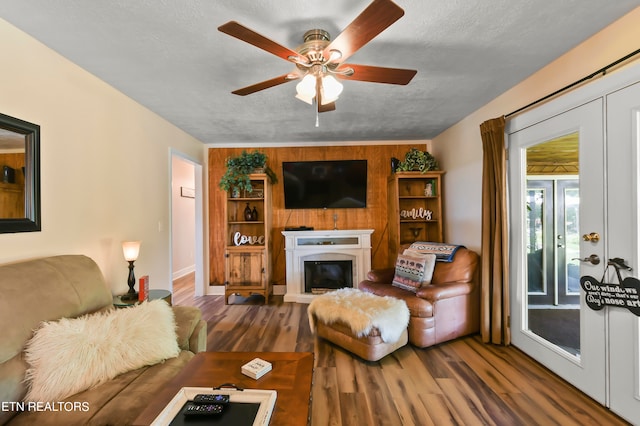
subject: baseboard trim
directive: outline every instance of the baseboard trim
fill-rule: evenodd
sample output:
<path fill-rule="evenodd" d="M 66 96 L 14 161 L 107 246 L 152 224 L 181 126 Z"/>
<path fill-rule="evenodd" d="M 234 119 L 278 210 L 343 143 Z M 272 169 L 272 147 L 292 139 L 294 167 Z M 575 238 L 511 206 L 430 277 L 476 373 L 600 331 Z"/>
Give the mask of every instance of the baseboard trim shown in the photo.
<path fill-rule="evenodd" d="M 206 290 L 206 295 L 225 295 L 225 287 L 222 285 L 216 285 L 214 286 L 208 286 Z M 272 295 L 284 295 L 286 292 L 286 285 L 273 285 L 272 290 Z"/>
<path fill-rule="evenodd" d="M 194 264 L 177 271 L 173 272 L 172 276 L 172 280 L 175 280 L 194 272 L 195 272 L 195 264 Z"/>
<path fill-rule="evenodd" d="M 225 293 L 225 287 L 222 285 L 217 285 L 213 286 L 209 285 L 211 286 L 207 286 L 206 293 L 206 295 L 217 295 L 215 296 L 224 295 Z"/>

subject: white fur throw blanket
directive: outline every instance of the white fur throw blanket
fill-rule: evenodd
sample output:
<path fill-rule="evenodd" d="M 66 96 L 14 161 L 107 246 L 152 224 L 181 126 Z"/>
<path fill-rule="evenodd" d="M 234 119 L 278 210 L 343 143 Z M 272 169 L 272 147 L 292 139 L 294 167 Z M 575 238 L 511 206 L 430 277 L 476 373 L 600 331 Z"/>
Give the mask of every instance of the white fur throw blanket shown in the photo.
<path fill-rule="evenodd" d="M 409 312 L 408 308 L 403 300 L 385 296 L 379 296 L 351 288 L 344 288 L 323 294 L 314 298 L 308 308 L 308 313 L 311 331 L 315 333 L 315 323 L 316 319 L 328 324 L 340 321 L 350 326 L 353 333 L 359 337 L 366 336 L 374 327 L 379 330 L 383 341 L 389 343 L 396 342 L 408 325 L 409 319 Z"/>

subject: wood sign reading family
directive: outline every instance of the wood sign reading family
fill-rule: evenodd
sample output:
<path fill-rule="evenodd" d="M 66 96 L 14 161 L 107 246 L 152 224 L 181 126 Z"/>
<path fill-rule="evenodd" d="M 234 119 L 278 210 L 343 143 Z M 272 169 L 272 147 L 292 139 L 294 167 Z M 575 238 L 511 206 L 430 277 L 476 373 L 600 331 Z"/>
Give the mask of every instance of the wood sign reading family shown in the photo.
<path fill-rule="evenodd" d="M 420 208 L 414 208 L 410 210 L 400 210 L 400 217 L 404 219 L 420 219 L 431 220 L 433 212 L 431 210 Z"/>
<path fill-rule="evenodd" d="M 628 277 L 621 279 L 619 270 L 622 266 L 614 259 L 609 261 L 608 266 L 615 266 L 619 284 L 602 282 L 591 276 L 585 276 L 581 277 L 580 282 L 585 294 L 586 303 L 592 310 L 600 310 L 607 306 L 614 306 L 626 308 L 637 316 L 640 316 L 640 280 L 633 277 Z M 622 263 L 623 269 L 632 269 Z"/>

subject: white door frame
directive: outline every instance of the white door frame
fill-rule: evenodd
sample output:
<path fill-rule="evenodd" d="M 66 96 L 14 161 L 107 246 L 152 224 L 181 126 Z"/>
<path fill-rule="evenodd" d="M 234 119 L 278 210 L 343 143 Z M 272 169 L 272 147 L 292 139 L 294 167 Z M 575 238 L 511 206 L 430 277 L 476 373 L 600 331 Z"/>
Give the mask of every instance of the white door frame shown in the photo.
<path fill-rule="evenodd" d="M 634 85 L 607 95 L 607 116 L 609 188 L 609 205 L 616 205 L 609 213 L 610 219 L 608 245 L 610 257 L 622 257 L 633 270 L 622 275 L 638 277 L 640 272 L 640 197 L 638 193 L 640 186 L 640 81 Z M 610 375 L 612 385 L 610 391 L 610 409 L 634 423 L 640 420 L 640 317 L 632 315 L 626 308 L 609 308 L 610 351 Z M 616 275 L 612 273 L 607 282 L 617 282 Z"/>

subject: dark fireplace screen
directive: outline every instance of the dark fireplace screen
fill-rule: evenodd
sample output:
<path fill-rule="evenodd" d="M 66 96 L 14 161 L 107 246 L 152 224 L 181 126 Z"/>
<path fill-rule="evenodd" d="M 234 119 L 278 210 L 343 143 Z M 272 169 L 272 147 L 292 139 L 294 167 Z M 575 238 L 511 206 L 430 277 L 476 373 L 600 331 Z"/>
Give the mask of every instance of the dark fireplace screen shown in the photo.
<path fill-rule="evenodd" d="M 321 294 L 333 290 L 346 287 L 353 287 L 352 260 L 341 261 L 328 260 L 326 261 L 304 261 L 305 293 Z"/>

